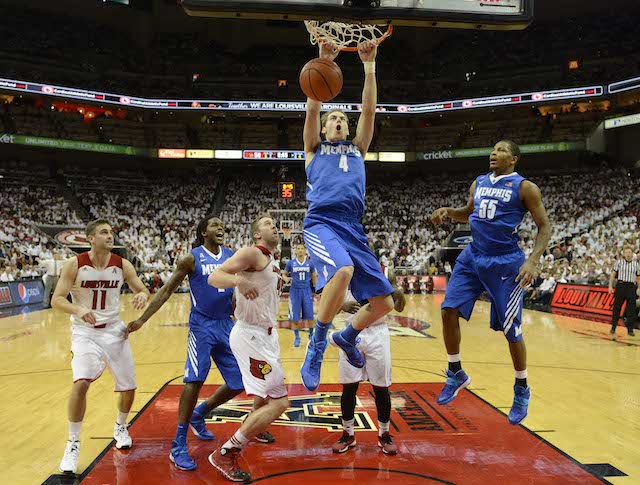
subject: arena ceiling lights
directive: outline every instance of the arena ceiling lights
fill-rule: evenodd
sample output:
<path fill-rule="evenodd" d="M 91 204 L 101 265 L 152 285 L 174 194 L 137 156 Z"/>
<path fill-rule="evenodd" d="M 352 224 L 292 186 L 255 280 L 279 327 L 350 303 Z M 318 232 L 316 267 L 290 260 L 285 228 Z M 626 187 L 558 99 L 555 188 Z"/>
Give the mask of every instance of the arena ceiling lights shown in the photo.
<path fill-rule="evenodd" d="M 129 107 L 159 110 L 238 111 L 285 112 L 305 112 L 306 102 L 281 101 L 186 100 L 152 99 L 134 97 L 38 83 L 0 78 L 0 90 L 6 90 L 65 98 L 80 99 L 86 101 Z M 514 105 L 526 103 L 567 100 L 596 97 L 604 95 L 606 91 L 605 86 L 592 86 L 477 98 L 417 104 L 379 104 L 376 111 L 391 114 L 413 114 L 432 113 Z M 323 103 L 323 109 L 339 109 L 345 112 L 360 112 L 361 104 L 346 102 L 344 103 Z"/>

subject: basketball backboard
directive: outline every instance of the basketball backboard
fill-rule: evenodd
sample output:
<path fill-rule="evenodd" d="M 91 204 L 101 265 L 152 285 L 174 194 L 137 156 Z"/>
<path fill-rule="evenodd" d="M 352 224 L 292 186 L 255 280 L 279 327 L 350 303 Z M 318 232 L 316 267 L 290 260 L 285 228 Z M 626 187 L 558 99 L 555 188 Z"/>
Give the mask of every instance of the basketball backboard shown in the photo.
<path fill-rule="evenodd" d="M 533 8 L 534 0 L 181 0 L 187 14 L 194 16 L 254 19 L 290 20 L 295 21 L 310 19 L 325 21 L 330 20 L 348 21 L 372 24 L 386 24 L 431 27 L 466 28 L 496 30 L 518 30 L 526 28 L 533 19 Z"/>

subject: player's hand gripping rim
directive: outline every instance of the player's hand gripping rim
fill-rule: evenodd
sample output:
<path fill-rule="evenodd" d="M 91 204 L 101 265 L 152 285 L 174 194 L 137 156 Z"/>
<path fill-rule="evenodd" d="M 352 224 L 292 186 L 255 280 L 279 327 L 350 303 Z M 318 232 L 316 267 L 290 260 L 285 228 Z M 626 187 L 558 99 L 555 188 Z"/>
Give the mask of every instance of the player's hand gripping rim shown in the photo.
<path fill-rule="evenodd" d="M 333 61 L 337 57 L 340 52 L 336 44 L 331 41 L 324 39 L 320 39 L 318 43 L 319 47 L 319 57 Z"/>

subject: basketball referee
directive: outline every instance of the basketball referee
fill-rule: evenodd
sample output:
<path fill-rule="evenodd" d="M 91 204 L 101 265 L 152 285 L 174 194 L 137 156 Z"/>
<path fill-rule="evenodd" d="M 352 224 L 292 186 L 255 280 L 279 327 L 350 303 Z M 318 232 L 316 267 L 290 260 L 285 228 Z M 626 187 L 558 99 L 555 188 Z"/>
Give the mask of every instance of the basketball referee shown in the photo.
<path fill-rule="evenodd" d="M 613 282 L 617 277 L 612 318 L 612 326 L 610 332 L 611 336 L 615 341 L 615 330 L 619 319 L 622 306 L 625 300 L 627 303 L 627 315 L 629 315 L 627 322 L 628 336 L 634 336 L 635 321 L 637 317 L 636 300 L 636 294 L 640 295 L 640 263 L 637 261 L 633 261 L 633 251 L 630 245 L 624 245 L 623 250 L 623 258 L 616 262 L 615 268 L 610 277 L 609 286 L 609 293 L 614 293 Z"/>

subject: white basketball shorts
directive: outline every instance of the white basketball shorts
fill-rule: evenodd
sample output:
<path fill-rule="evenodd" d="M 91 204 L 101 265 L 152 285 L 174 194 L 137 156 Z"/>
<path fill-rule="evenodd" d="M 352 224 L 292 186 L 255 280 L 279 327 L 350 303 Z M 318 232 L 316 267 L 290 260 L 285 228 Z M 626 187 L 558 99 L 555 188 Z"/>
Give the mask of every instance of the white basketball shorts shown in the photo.
<path fill-rule="evenodd" d="M 278 333 L 276 327 L 269 329 L 260 326 L 236 322 L 230 334 L 230 346 L 240 368 L 243 382 L 246 393 L 250 395 L 256 395 L 264 399 L 268 397 L 276 399 L 284 397 L 288 394 L 284 382 L 285 376 L 280 357 L 280 348 L 278 340 Z"/>
<path fill-rule="evenodd" d="M 344 384 L 360 382 L 368 380 L 371 384 L 377 387 L 390 387 L 392 383 L 392 368 L 389 331 L 387 325 L 383 323 L 366 328 L 357 337 L 357 347 L 363 356 L 365 363 L 364 368 L 357 368 L 351 365 L 342 351 L 339 352 L 339 370 L 340 382 Z"/>
<path fill-rule="evenodd" d="M 74 382 L 81 380 L 93 381 L 99 378 L 107 367 L 115 382 L 115 392 L 122 392 L 136 389 L 136 383 L 133 359 L 129 341 L 124 337 L 125 325 L 121 320 L 112 324 L 108 324 L 105 328 L 95 329 L 73 325 L 71 338 L 72 368 Z"/>

